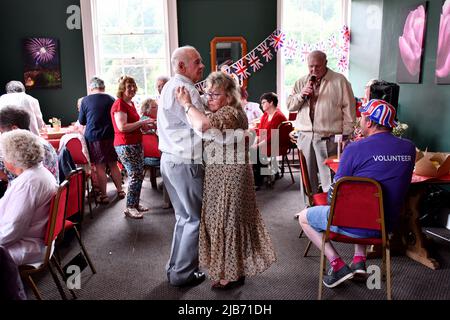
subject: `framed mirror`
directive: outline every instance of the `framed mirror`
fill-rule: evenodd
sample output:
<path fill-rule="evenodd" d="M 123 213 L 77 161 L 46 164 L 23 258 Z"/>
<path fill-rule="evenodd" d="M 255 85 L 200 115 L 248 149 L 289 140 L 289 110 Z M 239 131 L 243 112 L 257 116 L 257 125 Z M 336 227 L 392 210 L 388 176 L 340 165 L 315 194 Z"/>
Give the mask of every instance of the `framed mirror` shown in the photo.
<path fill-rule="evenodd" d="M 211 65 L 211 72 L 220 70 L 222 68 L 226 68 L 237 61 L 243 57 L 247 54 L 247 44 L 245 38 L 238 36 L 240 37 L 216 37 L 212 39 L 210 43 Z M 244 79 L 240 85 L 246 88 L 248 79 Z"/>

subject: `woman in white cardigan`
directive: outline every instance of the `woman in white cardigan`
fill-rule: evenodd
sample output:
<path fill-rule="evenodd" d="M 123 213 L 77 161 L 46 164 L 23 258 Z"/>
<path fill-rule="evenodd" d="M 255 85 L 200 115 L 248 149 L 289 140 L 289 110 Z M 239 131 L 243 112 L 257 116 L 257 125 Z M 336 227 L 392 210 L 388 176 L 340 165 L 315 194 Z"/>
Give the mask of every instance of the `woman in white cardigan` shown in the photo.
<path fill-rule="evenodd" d="M 10 184 L 4 195 L 0 200 L 0 245 L 7 249 L 14 262 L 18 265 L 41 262 L 43 260 L 45 251 L 44 240 L 49 214 L 50 202 L 58 187 L 55 177 L 42 165 L 44 149 L 38 137 L 26 130 L 18 129 L 3 133 L 0 137 L 0 150 L 6 169 L 18 176 Z"/>

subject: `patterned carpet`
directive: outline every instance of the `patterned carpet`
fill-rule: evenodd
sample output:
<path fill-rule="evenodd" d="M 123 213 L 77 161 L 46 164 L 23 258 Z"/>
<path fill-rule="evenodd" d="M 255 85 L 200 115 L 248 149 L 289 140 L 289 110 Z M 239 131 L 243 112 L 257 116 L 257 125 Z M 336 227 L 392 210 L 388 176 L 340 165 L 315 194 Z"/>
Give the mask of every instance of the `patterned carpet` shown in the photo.
<path fill-rule="evenodd" d="M 87 214 L 83 224 L 82 237 L 97 270 L 94 276 L 89 268 L 83 270 L 81 278 L 81 289 L 76 291 L 79 300 L 169 300 L 181 302 L 185 300 L 270 300 L 283 301 L 314 300 L 317 296 L 319 260 L 317 248 L 312 248 L 308 257 L 304 258 L 303 253 L 308 239 L 298 238 L 299 226 L 293 216 L 300 208 L 299 179 L 298 172 L 295 176 L 296 183 L 292 185 L 289 175 L 277 181 L 272 189 L 263 187 L 257 194 L 259 207 L 272 237 L 277 254 L 277 262 L 263 274 L 247 279 L 245 285 L 228 291 L 213 291 L 208 280 L 196 287 L 184 288 L 171 287 L 166 280 L 165 267 L 169 254 L 174 221 L 173 209 L 162 209 L 162 191 L 152 189 L 147 176 L 145 180 L 141 196 L 142 204 L 152 209 L 142 220 L 132 220 L 125 218 L 123 212 L 125 200 L 114 200 L 107 206 L 95 208 L 93 220 Z M 440 270 L 432 270 L 404 256 L 392 256 L 392 282 L 393 298 L 397 300 L 450 300 L 450 266 L 449 243 L 433 239 L 433 256 L 441 263 Z M 381 282 L 381 289 L 368 289 L 365 282 L 348 281 L 334 289 L 324 288 L 323 295 L 324 300 L 382 300 L 386 298 L 385 284 Z M 49 275 L 42 277 L 35 277 L 45 299 L 52 300 L 60 300 L 59 294 Z M 64 263 L 68 262 L 78 251 L 76 241 L 72 241 L 71 245 L 63 249 Z M 338 244 L 337 248 L 348 263 L 351 259 L 352 253 L 351 246 Z M 115 197 L 114 186 L 109 182 L 108 193 L 111 199 Z M 373 264 L 380 265 L 381 261 L 376 259 L 367 261 L 369 265 Z M 29 299 L 34 299 L 32 293 L 28 292 Z"/>

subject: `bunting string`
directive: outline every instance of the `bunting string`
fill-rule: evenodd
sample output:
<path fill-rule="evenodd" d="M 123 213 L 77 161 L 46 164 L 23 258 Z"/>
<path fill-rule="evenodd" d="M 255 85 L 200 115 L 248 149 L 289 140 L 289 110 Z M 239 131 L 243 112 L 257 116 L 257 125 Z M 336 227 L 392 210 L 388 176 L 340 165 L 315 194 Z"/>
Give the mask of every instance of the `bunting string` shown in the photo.
<path fill-rule="evenodd" d="M 299 59 L 302 63 L 305 62 L 309 53 L 315 50 L 320 50 L 325 52 L 328 57 L 333 57 L 337 59 L 338 63 L 337 67 L 341 73 L 348 70 L 349 64 L 350 31 L 348 26 L 344 25 L 338 34 L 333 34 L 325 41 L 320 41 L 314 44 L 300 42 L 292 38 L 287 38 L 286 33 L 280 30 L 274 31 L 256 47 L 243 57 L 226 68 L 225 72 L 236 78 L 241 82 L 260 70 L 273 59 L 276 54 L 281 51 L 284 55 L 285 59 Z M 200 92 L 204 92 L 205 81 L 200 81 L 195 86 Z"/>

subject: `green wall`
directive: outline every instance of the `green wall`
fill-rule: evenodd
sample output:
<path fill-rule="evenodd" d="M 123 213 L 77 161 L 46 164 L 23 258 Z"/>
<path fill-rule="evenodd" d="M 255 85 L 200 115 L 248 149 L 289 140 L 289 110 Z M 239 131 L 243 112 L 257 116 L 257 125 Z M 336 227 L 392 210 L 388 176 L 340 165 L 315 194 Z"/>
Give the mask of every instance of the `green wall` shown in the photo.
<path fill-rule="evenodd" d="M 204 61 L 206 67 L 204 75 L 206 77 L 210 71 L 210 41 L 217 36 L 242 36 L 246 39 L 248 51 L 252 50 L 258 45 L 271 33 L 276 29 L 277 1 L 272 0 L 178 0 L 178 21 L 179 45 L 192 45 L 198 49 Z M 249 78 L 248 84 L 249 100 L 258 101 L 261 94 L 270 91 L 276 92 L 276 58 L 264 65 L 264 67 Z"/>
<path fill-rule="evenodd" d="M 424 54 L 422 62 L 422 79 L 420 84 L 400 84 L 399 111 L 399 120 L 408 123 L 409 127 L 407 134 L 415 143 L 417 147 L 431 151 L 450 151 L 450 85 L 436 85 L 434 76 L 439 25 L 442 2 L 441 0 L 429 0 L 428 7 Z M 411 0 L 404 0 L 400 1 L 384 1 L 383 14 L 383 23 L 381 49 L 380 77 L 387 81 L 396 82 L 396 77 L 398 50 L 398 37 L 402 34 L 404 21 L 398 18 L 406 8 L 423 3 L 423 1 Z"/>
<path fill-rule="evenodd" d="M 86 95 L 83 46 L 81 30 L 69 30 L 66 25 L 66 19 L 70 16 L 65 12 L 70 5 L 79 5 L 79 0 L 41 0 L 37 1 L 21 0 L 13 1 L 1 1 L 0 9 L 2 13 L 2 19 L 0 19 L 0 26 L 1 30 L 0 41 L 3 45 L 0 55 L 0 92 L 4 93 L 5 84 L 12 79 L 23 81 L 22 39 L 29 37 L 53 37 L 59 39 L 62 83 L 62 88 L 54 89 L 38 89 L 28 90 L 26 92 L 39 100 L 45 121 L 54 116 L 62 118 L 62 122 L 66 125 L 77 120 L 76 100 L 80 97 Z"/>

